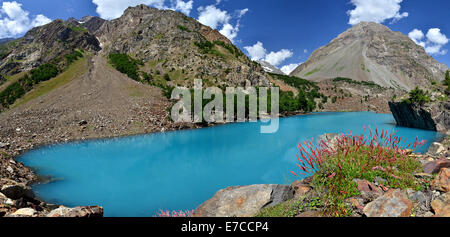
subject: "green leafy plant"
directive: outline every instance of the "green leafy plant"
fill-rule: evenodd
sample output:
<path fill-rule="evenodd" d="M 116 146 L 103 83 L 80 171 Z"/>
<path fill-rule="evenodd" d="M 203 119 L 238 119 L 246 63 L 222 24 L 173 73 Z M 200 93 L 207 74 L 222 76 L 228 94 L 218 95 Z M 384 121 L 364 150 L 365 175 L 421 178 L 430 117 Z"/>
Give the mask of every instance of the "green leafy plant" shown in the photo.
<path fill-rule="evenodd" d="M 71 64 L 78 59 L 83 57 L 83 55 L 80 51 L 76 50 L 75 49 L 72 53 L 65 55 L 66 61 L 67 59 L 68 64 Z"/>
<path fill-rule="evenodd" d="M 341 134 L 336 140 L 336 144 L 330 146 L 330 142 L 322 141 L 316 147 L 311 140 L 298 144 L 300 155 L 297 155 L 299 172 L 291 172 L 296 176 L 300 176 L 304 177 L 313 175 L 314 185 L 316 189 L 328 190 L 328 192 L 322 197 L 327 215 L 336 216 L 344 216 L 349 213 L 344 204 L 345 199 L 359 195 L 359 191 L 356 184 L 355 179 L 359 179 L 374 182 L 377 177 L 386 180 L 385 187 L 406 189 L 411 188 L 419 191 L 422 187 L 415 182 L 414 173 L 421 169 L 421 164 L 414 158 L 409 156 L 410 152 L 408 149 L 414 150 L 423 145 L 425 141 L 419 142 L 417 140 L 404 147 L 400 144 L 406 144 L 406 140 L 397 135 L 395 131 L 390 134 L 383 129 L 380 134 L 377 127 L 373 132 L 369 126 L 370 133 L 366 137 L 364 134 L 358 135 L 353 135 L 350 130 L 349 134 Z"/>
<path fill-rule="evenodd" d="M 180 25 L 179 25 L 176 27 L 182 31 L 186 32 L 190 32 L 192 31 L 187 28 L 187 27 Z"/>
<path fill-rule="evenodd" d="M 404 100 L 403 102 L 410 104 L 414 104 L 423 105 L 430 102 L 431 100 L 428 94 L 424 91 L 423 90 L 416 87 L 415 89 L 410 92 L 409 93 L 409 98 Z"/>
<path fill-rule="evenodd" d="M 109 56 L 109 60 L 112 66 L 118 70 L 118 71 L 123 73 L 125 74 L 132 79 L 138 81 L 140 80 L 139 73 L 139 65 L 143 65 L 143 62 L 135 59 L 126 54 L 114 53 L 116 54 L 110 54 Z"/>

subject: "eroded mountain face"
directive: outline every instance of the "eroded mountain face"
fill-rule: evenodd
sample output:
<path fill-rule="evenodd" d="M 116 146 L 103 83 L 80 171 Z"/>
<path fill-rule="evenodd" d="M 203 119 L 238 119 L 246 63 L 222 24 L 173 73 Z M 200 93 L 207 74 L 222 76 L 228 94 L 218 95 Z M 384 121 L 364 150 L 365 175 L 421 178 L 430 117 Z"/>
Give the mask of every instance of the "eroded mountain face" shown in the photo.
<path fill-rule="evenodd" d="M 253 62 L 246 56 L 225 37 L 218 32 L 178 12 L 159 10 L 143 5 L 132 8 L 128 8 L 120 18 L 105 23 L 96 33 L 102 48 L 102 54 L 106 56 L 111 53 L 121 53 L 128 54 L 135 58 L 143 61 L 145 65 L 143 70 L 150 75 L 161 75 L 169 72 L 173 75 L 172 83 L 184 86 L 192 86 L 194 78 L 203 79 L 205 85 L 224 86 L 228 85 L 239 86 L 251 85 L 256 86 L 269 86 L 270 82 L 261 66 Z"/>
<path fill-rule="evenodd" d="M 407 90 L 412 90 L 415 86 L 424 87 L 430 85 L 432 81 L 441 82 L 444 78 L 445 71 L 449 69 L 447 66 L 438 62 L 426 53 L 423 47 L 416 44 L 408 37 L 399 32 L 393 32 L 387 27 L 380 24 L 363 22 L 356 25 L 343 33 L 333 40 L 327 45 L 316 50 L 307 61 L 301 65 L 290 74 L 293 76 L 298 76 L 307 79 L 319 81 L 332 78 L 341 77 L 350 78 L 354 80 L 374 82 L 379 85 L 385 87 L 389 87 Z"/>
<path fill-rule="evenodd" d="M 99 43 L 95 36 L 87 32 L 85 28 L 80 27 L 77 22 L 56 20 L 44 26 L 34 28 L 28 32 L 22 38 L 2 44 L 0 48 L 0 73 L 4 75 L 10 75 L 18 73 L 22 71 L 28 71 L 42 64 L 49 62 L 62 56 L 70 53 L 77 49 L 88 51 L 100 51 Z"/>

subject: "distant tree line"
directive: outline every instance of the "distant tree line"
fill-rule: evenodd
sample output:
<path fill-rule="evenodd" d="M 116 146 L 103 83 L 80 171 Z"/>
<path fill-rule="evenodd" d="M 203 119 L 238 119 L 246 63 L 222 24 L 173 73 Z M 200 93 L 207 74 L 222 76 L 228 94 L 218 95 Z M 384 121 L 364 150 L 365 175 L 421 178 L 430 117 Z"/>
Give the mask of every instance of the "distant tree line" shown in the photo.
<path fill-rule="evenodd" d="M 299 95 L 295 96 L 293 92 L 288 92 L 280 91 L 280 112 L 283 113 L 302 111 L 305 112 L 311 112 L 316 110 L 317 106 L 316 99 L 322 98 L 322 103 L 328 101 L 327 97 L 321 93 L 319 93 L 319 88 L 316 83 L 303 79 L 297 77 L 268 73 L 273 77 L 297 89 Z"/>

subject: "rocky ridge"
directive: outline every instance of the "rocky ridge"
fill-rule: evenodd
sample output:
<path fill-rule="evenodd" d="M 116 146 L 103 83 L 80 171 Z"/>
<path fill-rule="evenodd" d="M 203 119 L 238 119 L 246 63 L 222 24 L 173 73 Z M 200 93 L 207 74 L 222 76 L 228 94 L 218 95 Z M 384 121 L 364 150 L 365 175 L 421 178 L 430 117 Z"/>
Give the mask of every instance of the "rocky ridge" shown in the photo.
<path fill-rule="evenodd" d="M 101 49 L 98 41 L 95 36 L 90 34 L 83 28 L 78 27 L 73 21 L 56 20 L 41 27 L 36 27 L 27 32 L 24 37 L 3 44 L 0 48 L 0 74 L 5 75 L 13 75 L 24 71 L 28 71 L 40 65 L 57 59 L 78 49 L 92 52 L 96 52 Z M 60 64 L 63 60 L 56 62 Z"/>
<path fill-rule="evenodd" d="M 96 34 L 102 46 L 102 55 L 107 55 L 111 53 L 122 53 L 131 55 L 135 58 L 143 61 L 145 65 L 144 72 L 158 79 L 159 75 L 168 74 L 171 78 L 171 84 L 182 86 L 193 86 L 193 79 L 203 79 L 205 84 L 219 86 L 270 86 L 270 80 L 260 65 L 253 62 L 246 56 L 225 37 L 217 31 L 201 24 L 195 20 L 180 13 L 168 10 L 159 10 L 143 5 L 128 8 L 120 18 L 107 22 L 100 27 Z"/>

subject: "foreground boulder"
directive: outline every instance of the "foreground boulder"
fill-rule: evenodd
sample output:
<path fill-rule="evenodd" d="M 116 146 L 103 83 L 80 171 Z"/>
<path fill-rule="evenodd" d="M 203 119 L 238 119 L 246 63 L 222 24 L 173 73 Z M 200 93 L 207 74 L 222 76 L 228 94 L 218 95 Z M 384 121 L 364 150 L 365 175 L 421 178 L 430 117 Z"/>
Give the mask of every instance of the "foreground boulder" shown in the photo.
<path fill-rule="evenodd" d="M 425 173 L 432 174 L 436 174 L 440 172 L 442 168 L 450 168 L 450 160 L 446 159 L 440 159 L 438 160 L 434 160 L 425 164 L 423 171 Z"/>
<path fill-rule="evenodd" d="M 450 217 L 450 193 L 446 193 L 433 200 L 432 204 L 431 204 L 436 217 Z"/>
<path fill-rule="evenodd" d="M 98 217 L 103 217 L 104 212 L 102 207 L 96 206 L 80 207 L 70 208 L 62 206 L 50 212 L 47 216 L 48 217 L 89 217 L 93 218 Z"/>
<path fill-rule="evenodd" d="M 361 180 L 357 179 L 353 181 L 356 182 L 358 187 L 358 189 L 361 193 L 362 195 L 367 196 L 372 196 L 376 198 L 384 194 L 384 192 L 378 187 L 374 184 L 366 180 Z"/>
<path fill-rule="evenodd" d="M 215 196 L 197 208 L 194 213 L 194 217 L 251 217 L 257 214 L 261 210 L 266 207 L 274 206 L 291 199 L 294 194 L 290 186 L 271 184 L 273 185 L 257 185 L 247 186 L 231 187 L 221 190 L 214 195 Z"/>
<path fill-rule="evenodd" d="M 445 146 L 444 145 L 440 143 L 435 142 L 433 143 L 432 143 L 428 151 L 428 154 L 432 156 L 438 156 L 445 152 L 447 150 Z"/>
<path fill-rule="evenodd" d="M 5 185 L 1 188 L 0 192 L 4 194 L 7 197 L 11 199 L 16 200 L 22 198 L 27 198 L 32 199 L 35 197 L 34 193 L 31 188 L 23 184 L 17 184 L 19 183 L 10 185 Z"/>
<path fill-rule="evenodd" d="M 409 200 L 405 192 L 401 190 L 389 190 L 386 194 L 378 198 L 374 201 L 366 205 L 363 212 L 367 217 L 410 217 L 413 205 L 412 201 Z"/>
<path fill-rule="evenodd" d="M 32 208 L 23 208 L 16 211 L 7 217 L 32 217 L 36 216 L 37 212 Z"/>
<path fill-rule="evenodd" d="M 450 168 L 445 168 L 441 170 L 436 178 L 432 183 L 432 189 L 435 190 L 443 192 L 450 192 Z"/>

